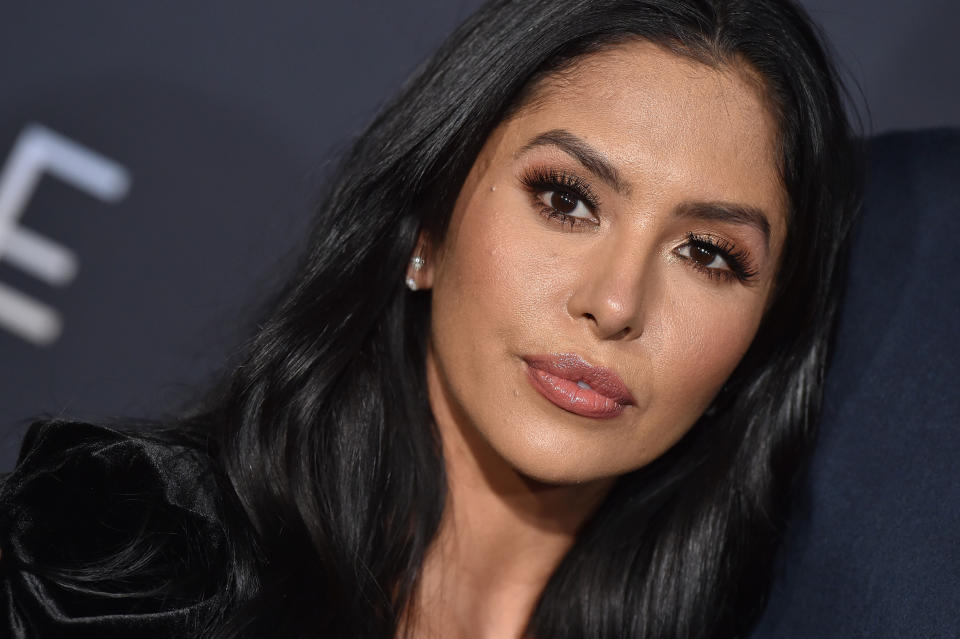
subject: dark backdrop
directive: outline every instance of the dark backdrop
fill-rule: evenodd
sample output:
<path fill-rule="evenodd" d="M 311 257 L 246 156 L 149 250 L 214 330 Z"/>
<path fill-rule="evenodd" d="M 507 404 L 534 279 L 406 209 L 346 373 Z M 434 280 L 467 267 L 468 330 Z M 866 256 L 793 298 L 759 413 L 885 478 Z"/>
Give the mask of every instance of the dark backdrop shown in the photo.
<path fill-rule="evenodd" d="M 0 471 L 11 467 L 22 431 L 34 415 L 160 415 L 187 400 L 244 336 L 245 309 L 266 295 L 297 248 L 310 213 L 309 199 L 328 164 L 454 25 L 480 3 L 476 0 L 325 2 L 301 0 L 280 5 L 234 0 L 125 3 L 91 0 L 81 3 L 52 2 L 8 3 L 0 19 L 0 286 Z M 960 124 L 960 64 L 951 48 L 960 22 L 960 5 L 950 0 L 912 2 L 809 0 L 806 4 L 831 37 L 849 75 L 859 83 L 873 116 L 867 122 L 872 131 Z"/>

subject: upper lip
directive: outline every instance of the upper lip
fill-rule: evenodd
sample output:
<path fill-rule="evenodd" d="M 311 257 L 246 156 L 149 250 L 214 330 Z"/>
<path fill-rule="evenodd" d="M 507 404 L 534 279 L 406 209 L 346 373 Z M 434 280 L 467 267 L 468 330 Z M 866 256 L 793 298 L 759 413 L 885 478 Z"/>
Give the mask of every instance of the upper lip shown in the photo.
<path fill-rule="evenodd" d="M 595 391 L 614 400 L 621 405 L 632 405 L 636 402 L 626 385 L 615 371 L 605 367 L 592 365 L 576 354 L 552 354 L 527 357 L 523 358 L 530 367 L 543 371 L 555 376 L 575 382 L 583 382 L 587 384 Z"/>

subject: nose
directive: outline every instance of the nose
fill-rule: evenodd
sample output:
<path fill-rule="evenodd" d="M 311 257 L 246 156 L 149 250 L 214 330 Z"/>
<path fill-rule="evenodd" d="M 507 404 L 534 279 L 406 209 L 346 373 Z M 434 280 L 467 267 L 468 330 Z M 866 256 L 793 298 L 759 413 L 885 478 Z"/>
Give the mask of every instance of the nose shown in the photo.
<path fill-rule="evenodd" d="M 643 332 L 646 310 L 644 302 L 648 295 L 652 277 L 649 253 L 624 246 L 598 246 L 581 267 L 571 295 L 568 300 L 568 312 L 574 320 L 586 322 L 600 340 L 629 340 L 638 338 Z"/>

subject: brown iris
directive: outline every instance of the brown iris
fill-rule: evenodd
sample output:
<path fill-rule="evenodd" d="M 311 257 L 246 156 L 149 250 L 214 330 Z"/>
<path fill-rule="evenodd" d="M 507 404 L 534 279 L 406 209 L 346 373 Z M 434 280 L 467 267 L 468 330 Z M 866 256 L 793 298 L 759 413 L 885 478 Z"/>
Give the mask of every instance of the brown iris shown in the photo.
<path fill-rule="evenodd" d="M 689 249 L 691 259 L 695 262 L 703 266 L 706 266 L 713 262 L 716 257 L 717 252 L 706 247 L 694 244 Z"/>
<path fill-rule="evenodd" d="M 550 198 L 550 206 L 562 213 L 566 214 L 571 212 L 576 208 L 579 201 L 577 198 L 569 193 L 561 191 L 554 191 Z"/>

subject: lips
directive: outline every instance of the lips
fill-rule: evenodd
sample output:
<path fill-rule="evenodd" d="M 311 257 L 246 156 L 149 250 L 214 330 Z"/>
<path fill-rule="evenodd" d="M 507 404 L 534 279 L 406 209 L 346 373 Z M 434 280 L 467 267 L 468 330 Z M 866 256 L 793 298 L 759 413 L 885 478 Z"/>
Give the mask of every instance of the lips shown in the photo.
<path fill-rule="evenodd" d="M 571 353 L 526 357 L 528 378 L 535 389 L 551 402 L 562 409 L 581 416 L 598 419 L 608 419 L 616 417 L 622 413 L 625 407 L 636 403 L 627 387 L 616 373 L 610 369 L 591 365 L 578 356 Z"/>

